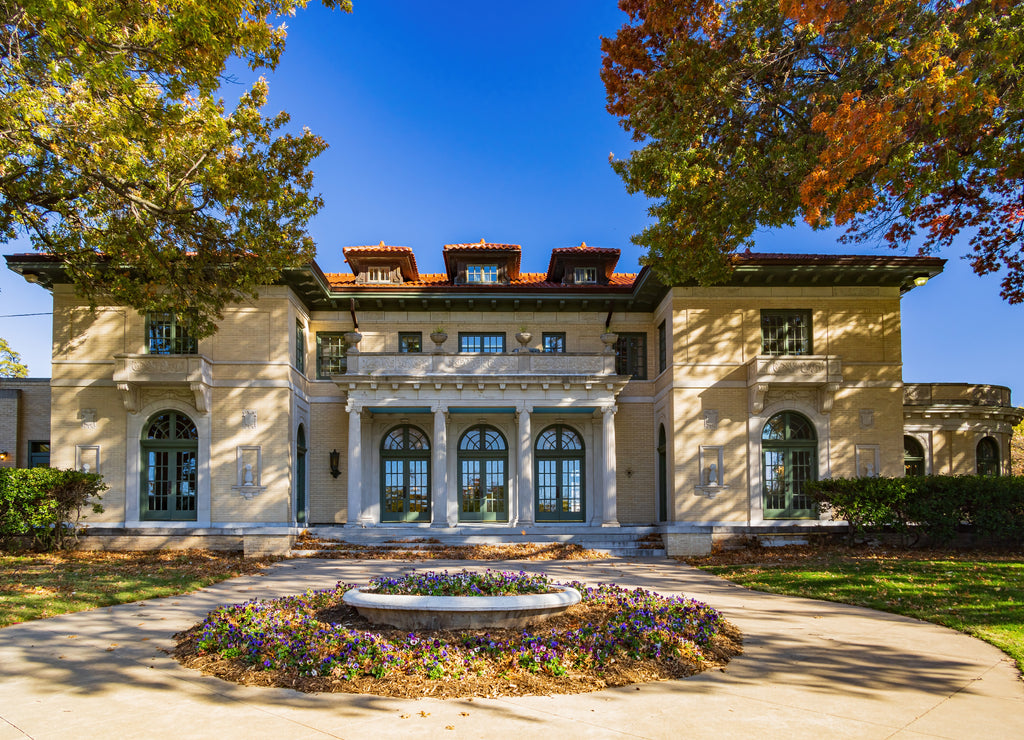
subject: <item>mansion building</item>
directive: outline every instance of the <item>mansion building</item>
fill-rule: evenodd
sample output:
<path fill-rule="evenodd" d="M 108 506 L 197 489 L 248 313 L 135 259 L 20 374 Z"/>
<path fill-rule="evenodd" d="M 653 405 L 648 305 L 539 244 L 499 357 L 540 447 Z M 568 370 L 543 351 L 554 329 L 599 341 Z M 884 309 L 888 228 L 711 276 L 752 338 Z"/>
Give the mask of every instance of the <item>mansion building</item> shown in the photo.
<path fill-rule="evenodd" d="M 253 301 L 228 307 L 214 336 L 196 342 L 172 314 L 148 314 L 113 305 L 89 309 L 52 257 L 34 254 L 9 255 L 9 268 L 52 291 L 54 316 L 48 439 L 0 438 L 8 465 L 28 465 L 35 445 L 45 443 L 51 466 L 101 472 L 107 485 L 103 514 L 89 516 L 90 527 L 128 541 L 214 543 L 233 536 L 293 539 L 305 527 L 421 529 L 424 534 L 489 532 L 574 533 L 629 526 L 664 535 L 670 554 L 706 551 L 717 534 L 795 531 L 828 525 L 802 487 L 816 478 L 917 474 L 1008 474 L 1011 428 L 1024 414 L 1000 386 L 902 382 L 900 297 L 940 273 L 945 261 L 930 257 L 737 254 L 732 279 L 719 287 L 665 286 L 646 267 L 637 275 L 614 272 L 620 250 L 585 246 L 553 249 L 545 273 L 520 272 L 520 246 L 482 242 L 444 246 L 444 274 L 420 274 L 411 248 L 381 245 L 344 248 L 350 273 L 326 274 L 314 263 L 285 272 Z M 18 380 L 0 382 L 0 437 L 6 417 L 17 413 Z"/>

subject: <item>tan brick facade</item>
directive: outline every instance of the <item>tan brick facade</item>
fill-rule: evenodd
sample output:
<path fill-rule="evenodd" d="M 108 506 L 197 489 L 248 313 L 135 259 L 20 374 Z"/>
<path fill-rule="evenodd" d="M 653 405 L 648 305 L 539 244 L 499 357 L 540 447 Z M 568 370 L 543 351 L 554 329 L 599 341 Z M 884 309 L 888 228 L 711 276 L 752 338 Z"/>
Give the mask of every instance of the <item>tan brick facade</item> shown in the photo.
<path fill-rule="evenodd" d="M 692 529 L 800 526 L 817 523 L 787 487 L 784 507 L 768 509 L 765 493 L 778 475 L 837 476 L 903 475 L 905 434 L 921 440 L 934 473 L 974 472 L 979 439 L 992 438 L 1008 467 L 1010 421 L 1016 424 L 1007 389 L 962 394 L 953 407 L 936 391 L 916 407 L 906 397 L 901 375 L 900 297 L 919 273 L 935 274 L 942 262 L 928 258 L 769 258 L 740 263 L 733 284 L 715 288 L 661 287 L 651 275 L 609 276 L 601 285 L 556 284 L 559 273 L 517 275 L 518 261 L 501 264 L 509 285 L 464 285 L 457 270 L 425 278 L 394 268 L 409 282 L 379 286 L 346 274 L 311 280 L 318 268 L 291 273 L 247 305 L 228 308 L 216 334 L 199 342 L 197 355 L 151 354 L 145 316 L 121 307 L 88 308 L 65 283 L 54 283 L 54 358 L 52 383 L 0 381 L 0 448 L 18 449 L 10 464 L 24 464 L 27 439 L 48 439 L 53 466 L 99 469 L 109 486 L 99 523 L 133 532 L 194 531 L 222 532 L 223 546 L 241 546 L 243 530 L 248 551 L 275 550 L 303 525 L 379 526 L 390 522 L 449 528 L 661 526 L 681 551 L 708 538 Z M 765 435 L 783 417 L 807 423 L 806 437 L 790 448 Z M 782 353 L 768 344 L 766 316 L 785 323 L 800 341 Z M 320 366 L 346 332 L 348 372 L 319 377 Z M 152 423 L 161 418 L 181 421 L 189 437 L 148 439 Z M 454 245 L 460 260 L 509 253 L 508 245 Z M 166 474 L 185 492 L 165 511 L 158 496 Z M 502 352 L 465 352 L 463 335 L 504 344 Z M 607 266 L 612 250 L 575 249 L 572 256 Z M 419 334 L 421 352 L 402 352 L 399 333 Z M 473 428 L 489 430 L 479 450 L 465 441 Z M 362 248 L 383 262 L 398 248 Z M 429 335 L 440 327 L 448 335 L 437 345 Z"/>

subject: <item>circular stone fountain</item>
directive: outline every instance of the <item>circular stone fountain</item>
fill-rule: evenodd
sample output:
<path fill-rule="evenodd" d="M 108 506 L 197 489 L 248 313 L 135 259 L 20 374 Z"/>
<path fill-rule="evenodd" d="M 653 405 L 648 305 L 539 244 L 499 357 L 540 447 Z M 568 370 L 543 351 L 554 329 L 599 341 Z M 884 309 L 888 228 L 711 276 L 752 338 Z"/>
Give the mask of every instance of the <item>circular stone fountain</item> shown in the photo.
<path fill-rule="evenodd" d="M 384 594 L 368 592 L 362 588 L 351 589 L 344 594 L 343 601 L 371 622 L 390 625 L 403 630 L 430 630 L 493 628 L 517 628 L 536 623 L 563 612 L 581 600 L 580 592 L 570 587 L 555 587 L 550 593 L 500 596 L 433 596 Z"/>

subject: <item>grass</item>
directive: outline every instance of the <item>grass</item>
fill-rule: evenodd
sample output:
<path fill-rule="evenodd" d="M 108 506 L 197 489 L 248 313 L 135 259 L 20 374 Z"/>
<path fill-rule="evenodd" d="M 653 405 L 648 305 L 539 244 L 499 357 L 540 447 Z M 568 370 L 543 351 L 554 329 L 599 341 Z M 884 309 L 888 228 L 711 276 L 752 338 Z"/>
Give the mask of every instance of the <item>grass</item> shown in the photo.
<path fill-rule="evenodd" d="M 1024 557 L 956 552 L 870 552 L 846 549 L 779 548 L 775 552 L 768 550 L 744 551 L 691 560 L 692 564 L 734 582 L 756 590 L 852 604 L 912 617 L 949 627 L 989 642 L 1010 655 L 1024 672 Z"/>
<path fill-rule="evenodd" d="M 241 554 L 191 550 L 155 552 L 73 552 L 46 554 L 30 553 L 0 553 L 0 627 L 61 614 L 158 597 L 187 593 L 228 578 L 257 571 L 266 565 L 266 560 L 244 560 Z"/>

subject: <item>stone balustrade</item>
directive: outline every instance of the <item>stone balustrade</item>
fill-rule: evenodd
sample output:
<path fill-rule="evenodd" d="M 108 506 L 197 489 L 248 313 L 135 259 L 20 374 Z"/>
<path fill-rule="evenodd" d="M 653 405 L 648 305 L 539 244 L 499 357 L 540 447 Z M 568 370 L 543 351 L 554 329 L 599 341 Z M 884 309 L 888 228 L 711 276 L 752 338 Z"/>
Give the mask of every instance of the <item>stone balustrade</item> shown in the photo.
<path fill-rule="evenodd" d="M 436 375 L 504 376 L 615 376 L 615 355 L 588 353 L 468 353 L 446 354 L 376 353 L 349 352 L 347 374 L 365 376 L 399 376 L 420 377 Z"/>

